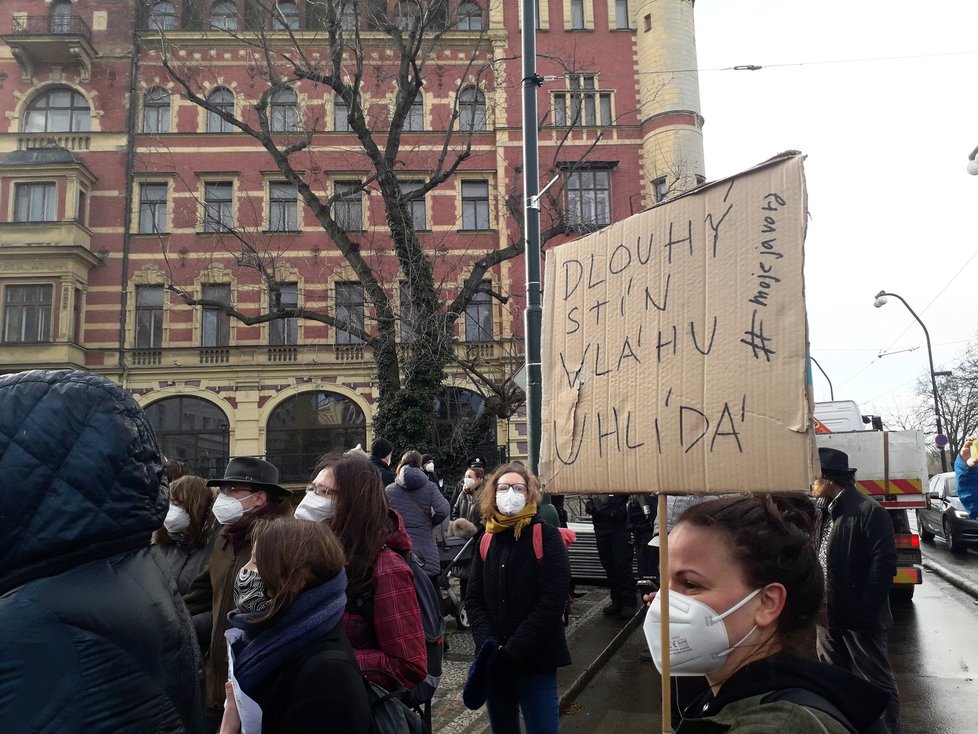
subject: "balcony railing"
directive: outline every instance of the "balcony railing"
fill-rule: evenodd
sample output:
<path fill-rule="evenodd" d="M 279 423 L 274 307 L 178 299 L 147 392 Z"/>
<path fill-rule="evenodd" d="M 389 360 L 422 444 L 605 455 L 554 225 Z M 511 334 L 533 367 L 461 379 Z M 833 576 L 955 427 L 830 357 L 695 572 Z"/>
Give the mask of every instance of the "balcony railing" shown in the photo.
<path fill-rule="evenodd" d="M 44 15 L 42 16 L 24 16 L 14 17 L 11 29 L 11 35 L 22 36 L 71 35 L 80 36 L 91 41 L 91 30 L 81 17 L 72 15 L 68 16 Z"/>
<path fill-rule="evenodd" d="M 46 147 L 53 144 L 71 151 L 83 151 L 91 149 L 91 135 L 84 133 L 73 133 L 69 132 L 59 133 L 44 132 L 46 133 L 23 133 L 18 136 L 17 141 L 18 150 L 32 150 Z"/>

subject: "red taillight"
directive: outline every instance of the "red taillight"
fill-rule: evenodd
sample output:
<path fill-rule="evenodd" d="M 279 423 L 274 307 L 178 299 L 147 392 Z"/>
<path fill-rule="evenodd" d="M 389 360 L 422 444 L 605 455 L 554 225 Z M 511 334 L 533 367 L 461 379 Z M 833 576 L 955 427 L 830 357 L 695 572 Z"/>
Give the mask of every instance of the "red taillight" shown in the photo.
<path fill-rule="evenodd" d="M 896 549 L 920 549 L 920 543 L 919 536 L 915 534 L 896 534 L 895 539 Z"/>

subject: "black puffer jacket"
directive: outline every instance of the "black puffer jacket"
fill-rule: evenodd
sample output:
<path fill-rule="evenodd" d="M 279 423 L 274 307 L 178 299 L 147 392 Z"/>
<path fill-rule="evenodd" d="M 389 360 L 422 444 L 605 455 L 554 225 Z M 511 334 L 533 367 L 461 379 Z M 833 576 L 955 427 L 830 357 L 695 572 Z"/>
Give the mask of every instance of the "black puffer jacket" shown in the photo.
<path fill-rule="evenodd" d="M 187 612 L 157 550 L 150 547 L 150 534 L 163 523 L 168 501 L 160 450 L 144 414 L 130 395 L 102 376 L 65 370 L 56 372 L 35 371 L 0 377 L 0 638 L 0 728 L 9 732 L 107 733 L 202 732 L 202 688 L 199 681 L 200 659 Z"/>

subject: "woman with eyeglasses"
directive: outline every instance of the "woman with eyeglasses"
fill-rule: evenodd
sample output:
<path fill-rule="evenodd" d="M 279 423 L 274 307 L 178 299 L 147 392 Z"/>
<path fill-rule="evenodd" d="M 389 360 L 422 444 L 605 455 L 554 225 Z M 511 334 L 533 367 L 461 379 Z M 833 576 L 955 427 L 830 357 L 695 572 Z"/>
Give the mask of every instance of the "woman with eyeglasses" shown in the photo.
<path fill-rule="evenodd" d="M 296 508 L 295 516 L 300 519 L 322 522 L 328 525 L 340 541 L 346 554 L 347 606 L 343 618 L 343 629 L 355 651 L 358 664 L 368 679 L 389 690 L 394 683 L 410 689 L 424 681 L 427 670 L 426 643 L 411 569 L 402 554 L 411 550 L 411 541 L 398 514 L 389 507 L 386 493 L 379 473 L 370 462 L 356 456 L 326 455 L 318 461 L 305 497 Z"/>
<path fill-rule="evenodd" d="M 465 602 L 477 651 L 489 639 L 500 645 L 489 663 L 490 684 L 488 688 L 487 708 L 491 727 L 494 734 L 519 734 L 521 710 L 527 734 L 555 734 L 558 730 L 558 703 L 556 669 L 571 664 L 562 619 L 571 580 L 567 553 L 558 529 L 543 522 L 536 510 L 543 497 L 537 479 L 520 463 L 499 466 L 487 481 L 481 497 L 482 518 L 491 540 L 484 541 L 475 555 Z"/>

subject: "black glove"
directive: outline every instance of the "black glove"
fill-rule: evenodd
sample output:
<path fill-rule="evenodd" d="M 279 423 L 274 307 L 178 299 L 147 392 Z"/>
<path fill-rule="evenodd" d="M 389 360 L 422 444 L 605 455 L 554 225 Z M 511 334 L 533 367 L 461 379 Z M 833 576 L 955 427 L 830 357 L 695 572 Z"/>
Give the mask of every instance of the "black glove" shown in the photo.
<path fill-rule="evenodd" d="M 511 677 L 514 673 L 514 664 L 512 659 L 504 647 L 500 647 L 493 656 L 490 666 L 491 673 L 494 678 L 506 678 Z"/>

